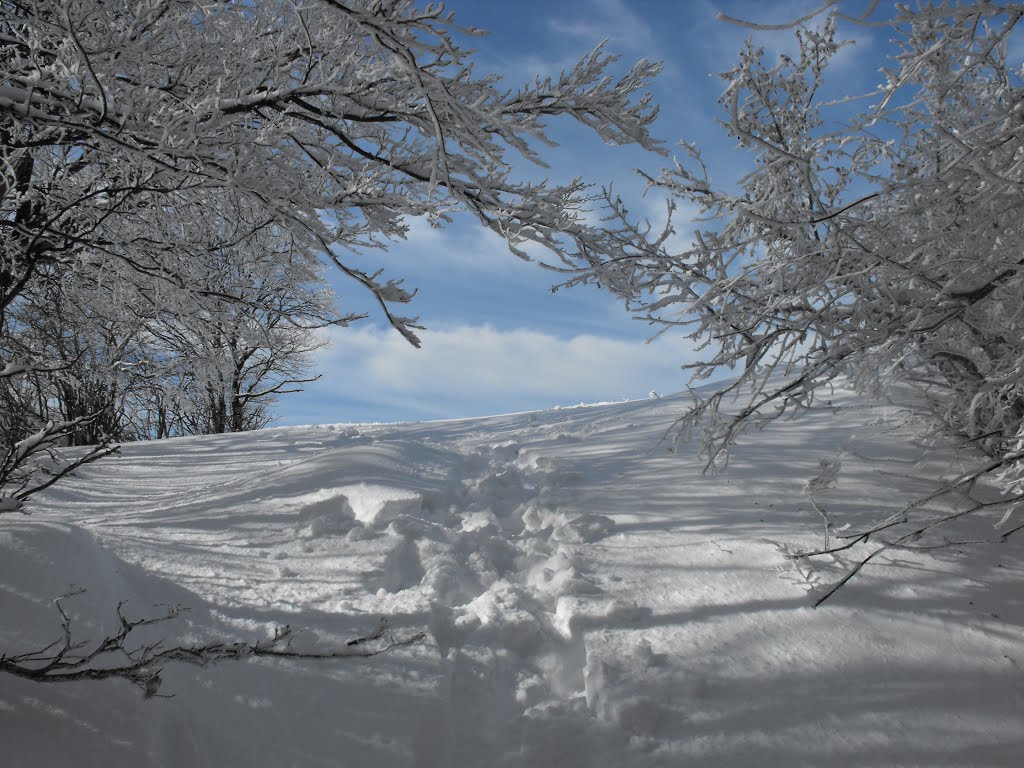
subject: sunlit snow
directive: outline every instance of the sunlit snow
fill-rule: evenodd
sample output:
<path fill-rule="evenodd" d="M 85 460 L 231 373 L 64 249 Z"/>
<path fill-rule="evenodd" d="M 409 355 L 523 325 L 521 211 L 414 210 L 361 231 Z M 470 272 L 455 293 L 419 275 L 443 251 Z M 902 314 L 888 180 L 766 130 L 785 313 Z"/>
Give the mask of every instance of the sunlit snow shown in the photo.
<path fill-rule="evenodd" d="M 134 444 L 48 491 L 29 518 L 10 515 L 0 529 L 0 649 L 29 650 L 61 637 L 53 598 L 82 587 L 88 591 L 64 601 L 82 639 L 98 638 L 116 626 L 116 604 L 135 617 L 159 612 L 155 604 L 184 604 L 191 611 L 163 628 L 167 643 L 258 639 L 287 623 L 309 647 L 336 647 L 373 629 L 384 615 L 398 636 L 426 630 L 426 642 L 371 659 L 318 662 L 249 661 L 210 667 L 167 666 L 160 698 L 147 699 L 122 680 L 42 685 L 7 676 L 0 680 L 0 764 L 7 766 L 529 766 L 1014 765 L 1020 757 L 1024 610 L 1019 589 L 1024 560 L 1017 544 L 895 553 L 868 568 L 820 609 L 811 608 L 813 596 L 844 573 L 848 560 L 795 565 L 780 554 L 780 545 L 820 546 L 821 520 L 804 491 L 811 490 L 837 521 L 861 526 L 929 490 L 929 479 L 956 470 L 971 457 L 916 444 L 898 408 L 869 406 L 842 390 L 832 398 L 837 411 L 810 412 L 744 438 L 726 473 L 704 476 L 692 445 L 671 453 L 660 437 L 689 402 L 682 397 L 435 423 L 318 426 Z M 810 482 L 841 456 L 842 465 L 833 484 Z M 992 536 L 990 522 L 978 522 L 974 533 Z"/>

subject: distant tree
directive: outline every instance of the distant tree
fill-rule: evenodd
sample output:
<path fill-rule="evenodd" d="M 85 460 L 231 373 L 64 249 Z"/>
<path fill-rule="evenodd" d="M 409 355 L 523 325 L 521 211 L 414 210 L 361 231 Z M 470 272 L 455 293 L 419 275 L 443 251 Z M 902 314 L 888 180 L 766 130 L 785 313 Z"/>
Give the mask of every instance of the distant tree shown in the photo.
<path fill-rule="evenodd" d="M 268 407 L 276 397 L 310 380 L 311 353 L 325 344 L 317 329 L 340 322 L 319 268 L 319 263 L 295 258 L 288 241 L 268 229 L 231 243 L 227 251 L 213 246 L 196 262 L 191 289 L 173 287 L 107 257 L 81 259 L 74 269 L 52 271 L 43 279 L 35 280 L 25 298 L 11 309 L 6 344 L 22 359 L 46 360 L 45 370 L 0 382 L 13 411 L 33 415 L 38 424 L 100 414 L 88 427 L 69 437 L 71 444 L 94 445 L 108 438 L 117 441 L 261 428 L 271 417 Z"/>
<path fill-rule="evenodd" d="M 477 31 L 460 29 L 440 5 L 418 6 L 410 0 L 263 0 L 251 3 L 202 3 L 194 1 L 0 0 L 0 270 L 0 323 L 16 305 L 42 295 L 33 284 L 102 254 L 151 279 L 169 293 L 223 300 L 212 312 L 222 314 L 228 301 L 243 308 L 258 282 L 228 294 L 212 292 L 196 274 L 210 248 L 237 262 L 240 278 L 251 253 L 229 247 L 271 227 L 291 244 L 293 269 L 311 271 L 316 259 L 331 263 L 374 295 L 387 320 L 414 345 L 418 321 L 393 310 L 413 297 L 400 280 L 353 267 L 346 257 L 354 250 L 380 248 L 405 235 L 409 215 L 444 223 L 455 210 L 469 211 L 525 258 L 522 244 L 536 242 L 566 260 L 585 252 L 618 254 L 622 242 L 581 215 L 593 196 L 581 180 L 564 185 L 515 180 L 512 156 L 540 163 L 537 147 L 551 144 L 544 127 L 550 118 L 567 117 L 594 129 L 607 143 L 657 148 L 647 129 L 657 112 L 643 89 L 659 67 L 643 60 L 618 77 L 609 73 L 614 58 L 597 49 L 564 73 L 509 90 L 497 76 L 477 76 L 457 36 Z M 6 379 L 49 369 L 42 358 L 15 358 L 16 349 L 0 340 L 0 366 Z M 47 446 L 67 441 L 82 423 L 60 419 L 51 425 Z M 252 406 L 262 395 L 227 383 L 226 395 Z M 33 454 L 14 450 L 11 460 L 27 469 Z M 225 222 L 224 204 L 246 215 Z M 174 313 L 179 321 L 191 316 L 188 302 Z M 157 393 L 157 407 L 180 401 Z M 7 429 L 9 446 L 18 441 L 18 429 Z"/>
<path fill-rule="evenodd" d="M 8 398 L 15 397 L 14 391 L 28 389 L 31 393 L 31 402 L 19 407 L 23 420 L 28 414 L 37 423 L 68 421 L 96 415 L 87 427 L 67 437 L 70 445 L 96 445 L 108 437 L 117 440 L 135 439 L 128 416 L 134 391 L 138 388 L 144 365 L 138 340 L 145 329 L 144 321 L 120 311 L 113 312 L 110 297 L 99 295 L 103 289 L 85 284 L 89 281 L 79 269 L 51 279 L 34 281 L 31 300 L 17 303 L 9 314 L 6 345 L 18 359 L 32 359 L 38 362 L 30 376 L 13 377 L 5 382 Z"/>
<path fill-rule="evenodd" d="M 159 358 L 166 360 L 176 383 L 179 407 L 164 418 L 177 424 L 175 432 L 191 434 L 234 432 L 262 428 L 271 420 L 269 407 L 278 396 L 299 390 L 301 385 L 319 378 L 307 376 L 314 352 L 327 344 L 319 329 L 348 320 L 336 320 L 334 300 L 323 279 L 319 262 L 311 262 L 294 251 L 291 241 L 269 228 L 233 245 L 226 252 L 215 249 L 196 263 L 195 284 L 203 286 L 203 296 L 190 315 L 180 316 L 180 303 L 171 303 L 149 324 L 148 333 Z"/>
<path fill-rule="evenodd" d="M 972 2 L 892 6 L 873 4 L 866 17 L 843 16 L 844 2 L 833 1 L 798 24 L 817 19 L 821 27 L 796 29 L 798 53 L 771 62 L 752 41 L 741 50 L 737 64 L 722 76 L 727 85 L 720 101 L 725 131 L 750 153 L 754 168 L 735 188 L 713 184 L 696 146 L 686 145 L 683 159 L 650 183 L 704 218 L 689 247 L 673 249 L 672 226 L 656 236 L 629 222 L 621 202 L 610 198 L 611 214 L 632 251 L 612 258 L 588 251 L 576 265 L 577 280 L 597 282 L 626 298 L 637 314 L 664 328 L 684 328 L 709 354 L 693 367 L 697 381 L 731 369 L 739 376 L 698 401 L 679 421 L 680 435 L 697 430 L 711 467 L 721 461 L 742 431 L 819 401 L 835 378 L 849 375 L 861 390 L 877 393 L 896 382 L 914 388 L 919 409 L 946 433 L 957 435 L 990 455 L 978 469 L 956 480 L 947 490 L 967 491 L 978 476 L 1001 474 L 1006 494 L 997 504 L 1012 509 L 1024 499 L 1024 310 L 1024 80 L 1020 66 L 1009 58 L 1024 10 L 1018 3 Z M 894 57 L 882 66 L 884 84 L 861 100 L 856 93 L 823 95 L 829 65 L 843 44 L 836 40 L 836 20 L 879 27 L 892 36 Z M 893 546 L 907 545 L 942 522 L 895 516 L 875 535 Z M 972 501 L 972 511 L 994 505 Z"/>

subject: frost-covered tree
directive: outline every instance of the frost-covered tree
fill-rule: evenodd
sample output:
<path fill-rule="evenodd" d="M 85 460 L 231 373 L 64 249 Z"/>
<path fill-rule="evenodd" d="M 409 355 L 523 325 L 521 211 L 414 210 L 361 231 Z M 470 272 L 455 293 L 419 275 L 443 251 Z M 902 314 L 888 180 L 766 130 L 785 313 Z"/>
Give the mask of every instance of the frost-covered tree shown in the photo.
<path fill-rule="evenodd" d="M 752 41 L 744 47 L 735 66 L 724 74 L 723 127 L 749 155 L 753 169 L 736 186 L 714 184 L 696 146 L 686 145 L 683 160 L 651 182 L 679 206 L 703 215 L 687 247 L 668 229 L 657 238 L 629 223 L 619 200 L 608 201 L 630 243 L 643 233 L 648 243 L 618 258 L 594 254 L 568 267 L 624 296 L 639 315 L 665 328 L 684 328 L 706 351 L 706 359 L 694 366 L 697 380 L 731 370 L 739 377 L 698 402 L 679 422 L 682 432 L 697 428 L 711 464 L 724 458 L 740 431 L 821 400 L 835 378 L 848 375 L 864 390 L 876 393 L 895 381 L 915 388 L 918 407 L 946 432 L 962 437 L 992 457 L 958 483 L 960 489 L 979 474 L 1002 472 L 1005 482 L 1020 476 L 1024 440 L 1024 79 L 1019 59 L 1021 4 L 988 1 L 895 6 L 873 3 L 866 17 L 844 16 L 845 3 L 836 1 L 789 27 L 796 28 L 797 53 L 772 60 Z M 846 93 L 828 80 L 830 63 L 842 46 L 835 33 L 842 23 L 866 25 L 892 37 L 891 59 L 878 62 L 883 83 L 871 94 Z M 1005 504 L 1020 501 L 1021 483 L 1006 485 Z"/>
<path fill-rule="evenodd" d="M 85 275 L 89 270 L 78 269 L 46 280 L 35 280 L 29 299 L 16 304 L 8 314 L 4 345 L 16 358 L 36 360 L 34 370 L 26 376 L 9 378 L 0 384 L 0 391 L 7 402 L 18 400 L 18 393 L 23 392 L 21 407 L 11 405 L 9 412 L 19 412 L 22 419 L 41 425 L 51 420 L 59 422 L 97 415 L 87 427 L 68 437 L 74 445 L 96 445 L 107 436 L 118 440 L 133 439 L 128 415 L 133 397 L 142 381 L 145 361 L 138 341 L 146 326 L 142 319 L 124 312 Z"/>
<path fill-rule="evenodd" d="M 1024 12 L 1024 7 L 979 2 L 899 11 L 889 18 L 867 20 L 889 26 L 899 50 L 870 106 L 859 112 L 819 95 L 830 61 L 842 45 L 835 40 L 836 12 L 825 17 L 822 28 L 797 30 L 799 54 L 767 62 L 763 50 L 748 42 L 736 67 L 724 74 L 724 127 L 752 156 L 754 167 L 735 190 L 713 185 L 696 146 L 686 146 L 686 158 L 652 182 L 679 204 L 694 206 L 706 217 L 687 248 L 672 250 L 667 232 L 623 258 L 578 262 L 583 278 L 598 281 L 623 295 L 653 323 L 686 327 L 713 354 L 695 366 L 698 380 L 730 367 L 740 371 L 734 390 L 752 384 L 753 400 L 736 415 L 718 415 L 719 394 L 704 402 L 686 421 L 714 416 L 705 442 L 712 458 L 722 452 L 742 426 L 812 402 L 824 383 L 852 370 L 865 388 L 879 384 L 883 373 L 895 372 L 920 388 L 940 422 L 997 456 L 1018 441 L 1024 410 L 1021 293 L 1024 289 L 1023 228 L 1019 188 L 1024 179 L 1024 134 L 1021 130 L 1024 78 L 1007 60 L 1007 41 Z"/>
<path fill-rule="evenodd" d="M 20 358 L 46 362 L 41 370 L 0 383 L 0 391 L 12 405 L 10 409 L 39 424 L 101 413 L 100 418 L 70 438 L 72 443 L 90 446 L 108 438 L 118 441 L 260 428 L 270 419 L 268 407 L 278 395 L 292 391 L 310 378 L 311 354 L 324 343 L 317 329 L 338 322 L 331 297 L 316 262 L 296 258 L 288 241 L 267 228 L 239 241 L 228 238 L 227 250 L 211 246 L 196 254 L 189 288 L 183 289 L 137 271 L 110 257 L 82 257 L 74 269 L 50 271 L 10 310 L 5 343 Z"/>
<path fill-rule="evenodd" d="M 414 320 L 390 313 L 390 306 L 410 299 L 398 282 L 349 267 L 343 262 L 345 249 L 377 246 L 405 232 L 404 217 L 422 214 L 441 221 L 453 210 L 468 210 L 515 245 L 532 239 L 559 250 L 608 246 L 576 217 L 585 187 L 518 182 L 511 174 L 509 151 L 537 161 L 536 145 L 547 142 L 543 121 L 560 114 L 584 122 L 610 142 L 653 145 L 646 128 L 656 112 L 640 93 L 657 66 L 642 61 L 619 79 L 608 75 L 609 57 L 597 50 L 561 76 L 509 90 L 495 77 L 474 74 L 468 53 L 455 38 L 454 20 L 438 4 L 420 8 L 408 0 L 216 3 L 176 0 L 45 2 L 11 1 L 2 3 L 2 108 L 5 225 L 8 229 L 2 275 L 3 304 L 38 263 L 69 257 L 85 246 L 100 248 L 153 272 L 166 268 L 160 261 L 172 242 L 121 237 L 121 221 L 160 216 L 161 207 L 178 205 L 197 189 L 230 190 L 291 234 L 307 257 L 327 256 L 377 297 L 393 325 L 414 342 Z"/>
<path fill-rule="evenodd" d="M 147 338 L 175 381 L 174 389 L 178 407 L 170 407 L 161 419 L 165 432 L 199 434 L 234 432 L 264 427 L 271 419 L 269 408 L 278 396 L 299 390 L 300 386 L 317 378 L 308 376 L 313 353 L 327 343 L 318 329 L 354 318 L 336 319 L 334 300 L 322 279 L 319 262 L 306 260 L 296 253 L 290 240 L 268 228 L 223 251 L 215 249 L 195 261 L 195 286 L 202 286 L 203 296 L 195 300 L 195 311 L 184 318 L 175 311 L 180 302 L 167 303 L 148 326 Z"/>
<path fill-rule="evenodd" d="M 477 75 L 461 38 L 476 31 L 459 29 L 440 5 L 419 6 L 410 0 L 323 0 L 202 3 L 195 0 L 1 0 L 0 5 L 0 271 L 0 320 L 29 296 L 40 275 L 64 272 L 99 253 L 183 295 L 212 296 L 194 274 L 214 229 L 227 239 L 214 245 L 225 254 L 232 243 L 270 227 L 291 243 L 296 270 L 319 259 L 332 264 L 373 294 L 388 321 L 414 345 L 417 320 L 394 311 L 413 297 L 400 279 L 351 266 L 348 253 L 380 247 L 405 234 L 407 216 L 423 216 L 443 224 L 454 211 L 468 211 L 524 257 L 523 244 L 536 242 L 564 258 L 621 252 L 621 241 L 580 215 L 592 194 L 580 180 L 565 185 L 518 180 L 512 168 L 515 157 L 541 163 L 538 148 L 550 144 L 545 123 L 559 117 L 579 121 L 613 144 L 633 143 L 655 149 L 647 128 L 657 112 L 643 91 L 658 67 L 643 60 L 619 76 L 611 75 L 612 58 L 598 48 L 561 75 L 510 88 L 496 76 Z M 24 376 L 45 364 L 2 350 L 4 376 Z M 235 228 L 210 225 L 226 200 L 245 213 Z M 24 465 L 28 455 L 16 450 L 11 459 Z M 245 306 L 240 294 L 218 297 Z M 247 257 L 238 252 L 242 275 Z M 68 433 L 55 421 L 54 434 Z"/>

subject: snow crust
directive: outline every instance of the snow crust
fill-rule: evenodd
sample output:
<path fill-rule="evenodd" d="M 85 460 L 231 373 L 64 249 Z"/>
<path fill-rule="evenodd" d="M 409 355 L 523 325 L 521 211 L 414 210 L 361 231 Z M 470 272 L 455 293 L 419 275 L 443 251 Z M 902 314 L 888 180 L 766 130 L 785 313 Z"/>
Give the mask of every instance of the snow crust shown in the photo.
<path fill-rule="evenodd" d="M 659 439 L 688 401 L 679 397 L 477 419 L 406 425 L 333 425 L 131 445 L 48 492 L 31 517 L 9 516 L 0 523 L 0 647 L 15 652 L 47 644 L 61 634 L 52 599 L 77 588 L 87 591 L 64 601 L 83 639 L 114 629 L 119 600 L 133 616 L 158 612 L 157 604 L 184 604 L 190 613 L 161 629 L 167 642 L 262 638 L 287 623 L 310 645 L 330 647 L 364 634 L 384 615 L 398 634 L 427 630 L 427 643 L 367 661 L 296 663 L 259 660 L 206 668 L 167 667 L 163 689 L 175 698 L 143 700 L 137 690 L 119 681 L 50 685 L 0 678 L 0 738 L 5 766 L 518 766 L 1013 765 L 1019 758 L 1024 709 L 1024 605 L 1018 596 L 1024 561 L 1018 545 L 896 553 L 864 573 L 819 610 L 810 608 L 813 591 L 844 573 L 845 560 L 796 566 L 781 556 L 778 544 L 821 545 L 821 520 L 804 493 L 811 487 L 837 521 L 864 522 L 928 489 L 925 479 L 955 467 L 965 458 L 949 449 L 924 450 L 895 428 L 904 416 L 839 391 L 832 412 L 811 413 L 746 438 L 726 473 L 708 477 L 687 445 L 673 456 Z M 843 454 L 842 467 L 825 487 L 808 485 Z"/>

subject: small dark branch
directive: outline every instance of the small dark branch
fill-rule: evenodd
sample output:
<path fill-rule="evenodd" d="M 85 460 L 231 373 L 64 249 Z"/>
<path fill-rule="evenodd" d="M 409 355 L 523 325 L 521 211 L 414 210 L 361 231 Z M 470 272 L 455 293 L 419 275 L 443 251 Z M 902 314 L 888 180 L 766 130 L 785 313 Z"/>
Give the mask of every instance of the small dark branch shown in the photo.
<path fill-rule="evenodd" d="M 951 292 L 948 294 L 952 298 L 962 300 L 969 304 L 977 303 L 989 295 L 1010 278 L 1019 273 L 1019 267 L 1024 266 L 1024 259 L 1017 262 L 1016 266 L 1003 271 L 992 279 L 984 284 L 968 290 Z"/>
<path fill-rule="evenodd" d="M 871 532 L 858 534 L 848 543 L 840 546 L 822 548 L 822 549 L 807 551 L 801 550 L 791 551 L 787 551 L 785 556 L 789 559 L 793 560 L 797 560 L 826 555 L 830 555 L 850 549 L 861 543 L 865 543 L 870 539 Z M 841 538 L 849 538 L 847 537 L 838 537 Z"/>
<path fill-rule="evenodd" d="M 1005 543 L 1011 535 L 1023 529 L 1024 529 L 1024 523 L 1019 525 L 1002 533 L 1002 534 L 998 543 Z"/>
<path fill-rule="evenodd" d="M 814 603 L 815 608 L 828 599 L 860 572 L 869 562 L 886 550 L 929 551 L 964 545 L 1005 543 L 1010 536 L 1024 529 L 1024 523 L 1002 533 L 998 539 L 954 540 L 946 538 L 936 543 L 917 543 L 924 537 L 942 527 L 986 509 L 1015 504 L 1024 501 L 1024 493 L 991 501 L 979 501 L 968 493 L 977 480 L 998 468 L 1018 461 L 1022 457 L 1017 453 L 994 461 L 979 469 L 964 474 L 935 491 L 908 504 L 900 511 L 868 530 L 835 537 L 847 543 L 837 546 L 828 546 L 815 550 L 791 550 L 787 547 L 780 549 L 786 558 L 794 561 L 842 552 L 868 542 L 877 534 L 910 523 L 912 511 L 939 497 L 955 494 L 963 496 L 971 504 L 965 508 L 927 518 L 912 524 L 907 532 L 894 532 L 889 539 L 883 538 L 878 548 L 857 562 L 838 582 L 833 585 Z"/>
<path fill-rule="evenodd" d="M 858 562 L 842 579 L 833 585 L 820 597 L 814 602 L 813 606 L 817 608 L 834 594 L 855 576 L 859 573 L 861 569 L 877 556 L 888 549 L 888 546 L 883 545 Z"/>
<path fill-rule="evenodd" d="M 68 460 L 58 453 L 57 448 L 76 434 L 91 427 L 102 417 L 102 412 L 66 421 L 51 421 L 34 433 L 8 447 L 0 462 L 0 514 L 15 511 L 24 511 L 23 503 L 29 496 L 44 490 L 81 467 L 116 452 L 119 448 L 106 439 L 74 460 Z M 39 461 L 44 456 L 48 459 L 47 464 Z M 57 464 L 60 468 L 54 469 L 52 464 Z"/>
<path fill-rule="evenodd" d="M 95 447 L 87 454 L 69 463 L 58 471 L 53 473 L 43 482 L 21 491 L 16 496 L 21 502 L 29 496 L 46 489 L 83 466 L 94 462 L 105 457 L 116 453 L 120 450 L 120 446 L 105 443 Z"/>
<path fill-rule="evenodd" d="M 204 666 L 215 663 L 259 657 L 311 660 L 369 658 L 423 642 L 427 636 L 424 631 L 405 636 L 395 636 L 384 617 L 373 632 L 347 642 L 344 648 L 321 651 L 303 651 L 291 647 L 296 634 L 289 626 L 275 628 L 273 639 L 250 642 L 217 642 L 200 645 L 165 647 L 162 641 L 152 642 L 133 648 L 127 644 L 135 629 L 170 621 L 186 611 L 180 604 L 170 607 L 161 615 L 133 620 L 128 619 L 123 610 L 124 603 L 119 603 L 116 609 L 120 630 L 90 646 L 85 641 L 74 641 L 72 620 L 61 603 L 62 599 L 80 594 L 82 590 L 60 597 L 55 603 L 60 619 L 61 637 L 43 648 L 25 653 L 0 655 L 0 671 L 37 682 L 71 682 L 85 680 L 123 679 L 139 687 L 147 698 L 158 696 L 163 665 L 172 662 L 183 662 Z"/>
<path fill-rule="evenodd" d="M 891 516 L 881 523 L 871 529 L 853 534 L 838 535 L 837 538 L 844 540 L 867 541 L 872 535 L 908 522 L 909 518 L 904 511 L 895 516 Z M 825 554 L 828 552 L 823 552 L 820 554 Z"/>
<path fill-rule="evenodd" d="M 347 642 L 345 646 L 350 647 L 364 644 L 381 638 L 388 630 L 387 620 L 382 617 L 381 621 L 376 631 L 368 636 L 354 639 Z"/>

